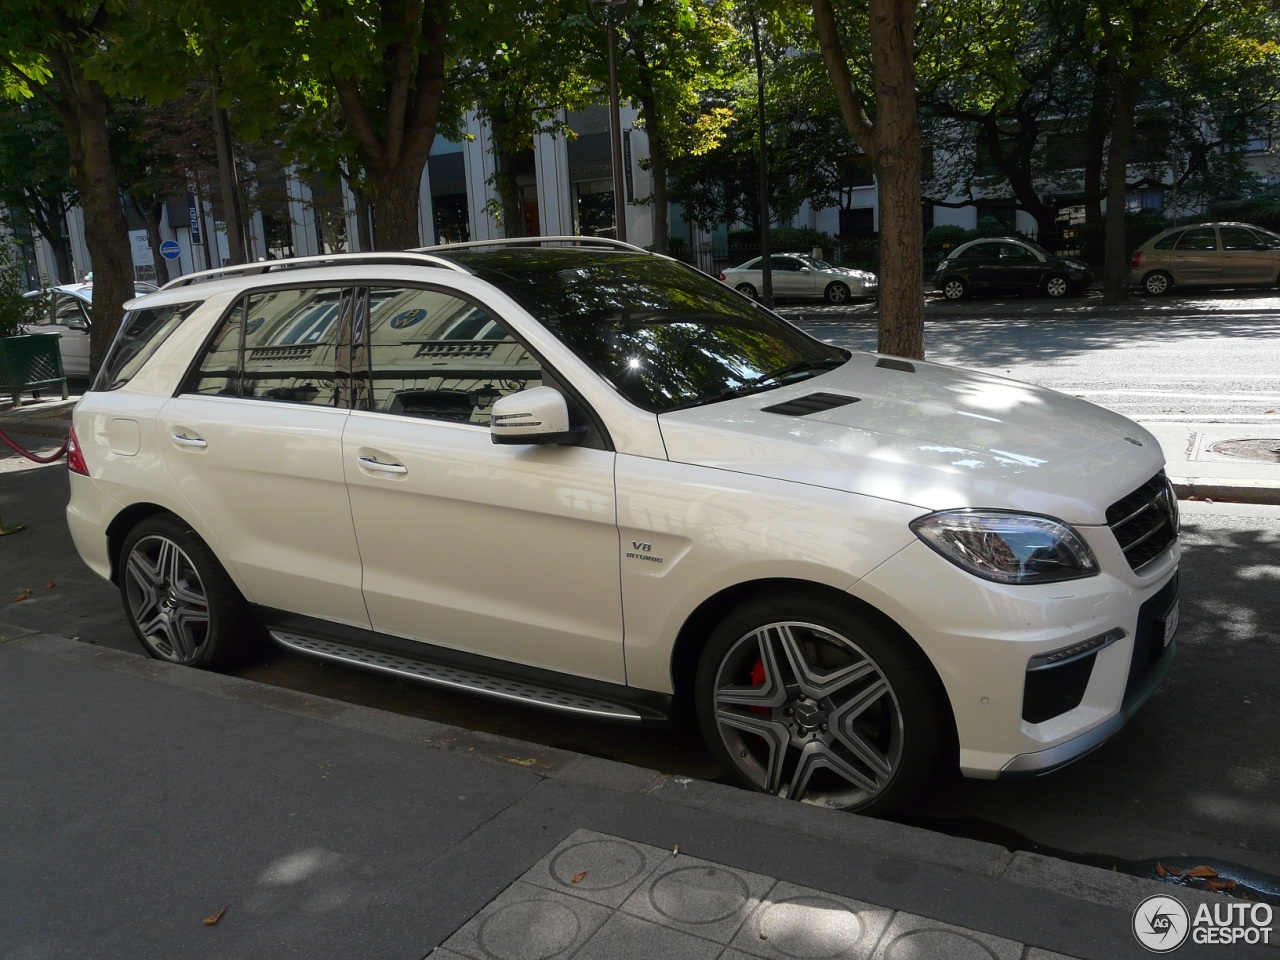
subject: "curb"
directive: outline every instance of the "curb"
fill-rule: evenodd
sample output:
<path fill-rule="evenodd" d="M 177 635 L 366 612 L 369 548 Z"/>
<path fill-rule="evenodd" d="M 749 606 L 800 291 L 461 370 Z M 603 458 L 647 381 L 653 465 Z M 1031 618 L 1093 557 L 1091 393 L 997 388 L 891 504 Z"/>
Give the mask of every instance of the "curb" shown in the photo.
<path fill-rule="evenodd" d="M 1204 478 L 1195 479 L 1171 477 L 1170 481 L 1179 501 L 1189 501 L 1235 503 L 1258 505 L 1280 505 L 1280 486 L 1257 480 L 1239 480 Z"/>
<path fill-rule="evenodd" d="M 105 648 L 0 622 L 0 644 L 76 665 L 120 673 L 398 741 L 496 763 L 518 765 L 542 777 L 603 790 L 647 796 L 662 803 L 756 823 L 812 839 L 1006 882 L 1129 913 L 1145 897 L 1165 893 L 1195 904 L 1233 902 L 1231 898 L 1027 852 L 1012 852 L 999 845 L 945 835 L 911 826 L 825 810 L 726 785 L 665 774 L 613 760 L 598 758 L 264 684 L 253 680 L 182 667 L 127 652 Z"/>

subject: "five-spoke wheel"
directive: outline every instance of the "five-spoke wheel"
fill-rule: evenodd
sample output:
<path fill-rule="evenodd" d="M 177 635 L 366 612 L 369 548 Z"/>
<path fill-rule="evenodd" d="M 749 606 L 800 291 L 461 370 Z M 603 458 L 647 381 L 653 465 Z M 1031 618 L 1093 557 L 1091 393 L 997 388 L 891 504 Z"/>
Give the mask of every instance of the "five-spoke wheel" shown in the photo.
<path fill-rule="evenodd" d="M 130 532 L 121 550 L 119 583 L 128 619 L 145 649 L 155 658 L 183 665 L 209 667 L 225 661 L 244 641 L 248 619 L 242 598 L 208 547 L 193 531 L 170 516 L 156 516 L 143 521 Z"/>
<path fill-rule="evenodd" d="M 848 286 L 841 282 L 837 281 L 829 284 L 826 288 L 824 294 L 826 301 L 833 304 L 838 304 L 846 302 L 850 297 L 850 290 Z"/>
<path fill-rule="evenodd" d="M 730 616 L 710 638 L 697 677 L 699 722 L 711 749 L 751 787 L 780 796 L 832 808 L 870 810 L 888 807 L 903 793 L 914 789 L 937 763 L 943 730 L 937 704 L 946 698 L 933 697 L 928 674 L 916 653 L 904 648 L 908 638 L 887 634 L 855 612 L 821 602 L 803 600 L 780 603 L 757 602 Z"/>
<path fill-rule="evenodd" d="M 754 300 L 758 298 L 757 290 L 752 284 L 744 282 L 738 284 L 735 289 L 740 293 Z"/>

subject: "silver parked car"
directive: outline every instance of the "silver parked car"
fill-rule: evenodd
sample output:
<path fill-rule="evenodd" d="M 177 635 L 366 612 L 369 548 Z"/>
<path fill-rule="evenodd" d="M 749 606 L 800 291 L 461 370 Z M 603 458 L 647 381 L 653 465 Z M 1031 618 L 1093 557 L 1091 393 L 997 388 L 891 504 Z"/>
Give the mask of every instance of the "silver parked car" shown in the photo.
<path fill-rule="evenodd" d="M 93 287 L 91 281 L 57 286 L 29 292 L 24 296 L 41 301 L 42 315 L 39 320 L 27 326 L 26 333 L 59 335 L 59 347 L 65 375 L 69 377 L 87 378 L 91 375 L 90 362 L 90 339 L 92 292 Z M 156 285 L 138 281 L 135 285 L 135 294 L 139 297 L 158 290 Z"/>
<path fill-rule="evenodd" d="M 1168 229 L 1149 240 L 1132 255 L 1130 281 L 1152 295 L 1164 294 L 1176 286 L 1222 287 L 1256 285 L 1261 286 L 1280 285 L 1280 235 L 1250 224 L 1231 222 L 1211 222 Z"/>
<path fill-rule="evenodd" d="M 820 298 L 832 303 L 842 303 L 852 298 L 874 297 L 878 289 L 878 279 L 872 272 L 834 266 L 819 258 L 803 254 L 786 253 L 770 255 L 773 295 L 781 299 L 796 298 Z M 727 269 L 721 273 L 719 279 L 751 298 L 757 298 L 763 288 L 761 256 L 739 266 Z"/>

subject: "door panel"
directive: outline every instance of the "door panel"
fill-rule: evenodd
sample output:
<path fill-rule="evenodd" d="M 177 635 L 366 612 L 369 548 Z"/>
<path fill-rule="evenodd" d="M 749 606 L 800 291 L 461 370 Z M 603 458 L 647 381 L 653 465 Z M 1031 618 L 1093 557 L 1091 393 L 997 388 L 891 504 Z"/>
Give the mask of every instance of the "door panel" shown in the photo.
<path fill-rule="evenodd" d="M 1224 283 L 1259 284 L 1269 284 L 1275 280 L 1276 274 L 1274 269 L 1275 255 L 1259 237 L 1244 227 L 1219 227 L 1219 232 L 1222 248 L 1222 279 Z"/>
<path fill-rule="evenodd" d="M 343 444 L 350 499 L 364 568 L 364 594 L 373 627 L 379 631 L 524 664 L 612 682 L 624 683 L 619 548 L 614 496 L 614 453 L 569 446 L 512 446 L 492 444 L 487 427 L 357 411 L 351 415 Z"/>
<path fill-rule="evenodd" d="M 348 412 L 343 409 L 186 393 L 167 402 L 157 418 L 158 444 L 171 477 L 216 543 L 217 555 L 255 603 L 368 629 L 369 621 L 360 588 L 361 569 L 343 470 L 341 439 Z"/>
<path fill-rule="evenodd" d="M 1216 234 L 1214 227 L 1199 227 L 1189 229 L 1180 237 L 1175 248 L 1167 257 L 1176 283 L 1187 284 L 1211 285 L 1222 281 L 1222 259 L 1218 249 Z"/>

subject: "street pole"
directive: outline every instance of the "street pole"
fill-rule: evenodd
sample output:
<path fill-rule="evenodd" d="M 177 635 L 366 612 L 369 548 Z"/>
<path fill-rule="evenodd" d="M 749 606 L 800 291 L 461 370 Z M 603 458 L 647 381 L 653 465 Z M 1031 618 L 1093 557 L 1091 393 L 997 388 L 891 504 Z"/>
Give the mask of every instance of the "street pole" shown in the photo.
<path fill-rule="evenodd" d="M 773 308 L 769 198 L 769 185 L 766 143 L 765 114 L 765 87 L 763 57 L 757 20 L 753 17 L 751 25 L 757 76 L 757 93 L 760 209 L 762 282 L 761 299 L 765 307 Z"/>
<path fill-rule="evenodd" d="M 612 165 L 616 237 L 620 241 L 627 242 L 625 185 L 623 165 L 623 151 L 620 110 L 617 56 L 616 25 L 611 19 L 607 26 L 607 38 L 610 96 L 610 118 Z"/>

